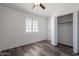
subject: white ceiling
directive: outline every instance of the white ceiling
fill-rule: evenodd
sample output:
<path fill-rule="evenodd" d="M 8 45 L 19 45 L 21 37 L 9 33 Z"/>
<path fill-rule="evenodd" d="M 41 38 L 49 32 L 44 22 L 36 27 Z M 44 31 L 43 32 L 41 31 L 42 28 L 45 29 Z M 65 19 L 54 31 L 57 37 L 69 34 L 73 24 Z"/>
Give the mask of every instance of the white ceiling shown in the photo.
<path fill-rule="evenodd" d="M 36 10 L 32 9 L 33 5 L 33 3 L 2 3 L 4 4 L 0 4 L 11 8 L 16 8 L 16 9 L 24 11 L 38 15 L 45 16 L 43 17 L 48 17 L 52 15 L 53 13 L 53 15 L 62 14 L 66 12 L 73 12 L 71 11 L 79 10 L 79 3 L 41 3 L 47 8 L 44 10 L 43 11 L 40 7 L 37 9 Z"/>

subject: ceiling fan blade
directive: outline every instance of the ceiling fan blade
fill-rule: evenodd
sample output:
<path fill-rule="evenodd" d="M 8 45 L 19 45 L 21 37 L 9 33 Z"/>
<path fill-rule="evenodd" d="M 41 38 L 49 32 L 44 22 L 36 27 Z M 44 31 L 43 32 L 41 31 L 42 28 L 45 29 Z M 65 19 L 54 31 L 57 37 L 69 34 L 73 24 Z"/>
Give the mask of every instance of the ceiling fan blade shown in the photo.
<path fill-rule="evenodd" d="M 35 7 L 35 5 L 33 5 L 32 9 L 36 8 Z"/>
<path fill-rule="evenodd" d="M 46 9 L 45 8 L 40 2 L 40 6 L 42 9 Z"/>

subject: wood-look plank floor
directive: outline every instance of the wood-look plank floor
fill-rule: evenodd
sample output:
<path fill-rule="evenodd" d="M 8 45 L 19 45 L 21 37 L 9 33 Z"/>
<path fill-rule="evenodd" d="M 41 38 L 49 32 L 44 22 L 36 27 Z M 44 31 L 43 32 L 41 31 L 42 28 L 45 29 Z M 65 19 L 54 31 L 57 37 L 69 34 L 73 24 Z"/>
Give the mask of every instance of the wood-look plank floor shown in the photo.
<path fill-rule="evenodd" d="M 11 49 L 7 49 L 9 50 L 2 51 L 2 53 L 11 53 L 7 55 L 11 56 L 9 55 L 14 56 L 72 56 L 73 55 L 72 48 L 66 46 L 60 45 L 59 45 L 55 47 L 52 45 L 51 44 L 49 40 L 45 40 L 43 41 L 42 41 L 30 44 L 18 47 Z"/>

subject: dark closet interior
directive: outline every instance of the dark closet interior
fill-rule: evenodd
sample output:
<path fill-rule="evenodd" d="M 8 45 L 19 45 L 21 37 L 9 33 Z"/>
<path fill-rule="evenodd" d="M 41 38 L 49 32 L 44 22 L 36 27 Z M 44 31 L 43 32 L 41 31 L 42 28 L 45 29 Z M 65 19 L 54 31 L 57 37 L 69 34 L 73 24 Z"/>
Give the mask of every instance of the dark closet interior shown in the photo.
<path fill-rule="evenodd" d="M 61 16 L 60 16 L 56 19 L 58 19 L 58 43 L 65 44 L 63 45 L 73 46 L 73 13 L 69 14 Z"/>

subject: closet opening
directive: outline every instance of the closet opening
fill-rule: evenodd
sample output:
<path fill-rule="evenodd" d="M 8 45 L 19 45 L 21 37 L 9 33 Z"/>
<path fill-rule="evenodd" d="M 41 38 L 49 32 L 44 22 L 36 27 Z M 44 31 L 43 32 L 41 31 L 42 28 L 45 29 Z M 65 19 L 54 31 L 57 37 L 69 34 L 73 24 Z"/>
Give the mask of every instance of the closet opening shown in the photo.
<path fill-rule="evenodd" d="M 57 45 L 59 48 L 62 47 L 62 50 L 65 49 L 67 53 L 71 52 L 69 53 L 73 52 L 73 13 L 71 13 L 69 14 L 61 16 L 58 16 L 57 19 L 57 29 L 58 27 L 57 32 L 58 32 L 57 34 L 58 38 L 57 36 L 58 41 L 57 39 Z"/>

